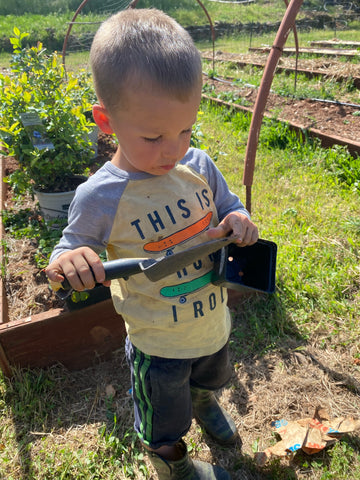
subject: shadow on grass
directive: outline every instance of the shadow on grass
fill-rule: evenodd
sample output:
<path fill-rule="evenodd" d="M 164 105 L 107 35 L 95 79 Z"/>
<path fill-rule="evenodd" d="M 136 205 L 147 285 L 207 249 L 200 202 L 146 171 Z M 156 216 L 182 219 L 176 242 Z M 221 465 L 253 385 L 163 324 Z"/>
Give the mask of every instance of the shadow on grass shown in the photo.
<path fill-rule="evenodd" d="M 276 435 L 269 437 L 269 428 L 271 421 L 281 418 L 283 414 L 300 418 L 308 408 L 312 416 L 317 405 L 312 403 L 323 397 L 317 395 L 321 382 L 321 375 L 338 388 L 338 397 L 330 401 L 341 402 L 341 390 L 345 389 L 356 398 L 360 392 L 360 384 L 354 377 L 329 367 L 317 354 L 316 350 L 312 352 L 306 336 L 301 333 L 282 302 L 281 293 L 278 289 L 274 295 L 256 294 L 239 298 L 237 309 L 233 306 L 233 326 L 230 341 L 231 357 L 235 372 L 228 389 L 231 403 L 236 406 L 240 434 L 246 435 L 246 426 L 251 422 L 253 433 L 258 431 L 258 439 L 267 447 L 281 439 Z M 238 444 L 237 450 L 230 454 L 233 458 L 230 470 L 234 480 L 243 479 L 259 480 L 263 479 L 288 480 L 299 478 L 320 478 L 322 472 L 330 471 L 333 461 L 331 448 L 311 456 L 299 451 L 286 462 L 273 458 L 260 468 L 256 467 L 255 462 L 251 455 L 243 454 Z M 350 436 L 345 436 L 336 445 L 336 449 L 343 448 L 348 458 L 343 460 L 344 465 L 352 455 L 352 450 L 359 452 L 359 440 Z M 258 448 L 258 441 L 254 441 L 252 448 L 256 452 Z M 290 372 L 282 378 L 281 369 Z M 325 392 L 326 397 L 331 396 L 330 390 Z M 216 451 L 210 440 L 209 446 Z M 345 457 L 340 450 L 339 458 Z M 246 444 L 249 448 L 249 436 Z"/>
<path fill-rule="evenodd" d="M 100 363 L 84 370 L 70 372 L 62 366 L 58 365 L 44 369 L 15 371 L 11 380 L 6 380 L 6 388 L 4 399 L 11 413 L 15 434 L 13 456 L 7 461 L 17 465 L 11 473 L 16 472 L 16 476 L 11 477 L 17 480 L 37 479 L 41 470 L 42 478 L 88 478 L 84 477 L 61 476 L 61 462 L 64 469 L 71 460 L 76 449 L 88 449 L 88 453 L 95 453 L 100 466 L 101 459 L 113 455 L 126 455 L 126 447 L 135 444 L 132 434 L 133 422 L 132 400 L 128 391 L 130 387 L 130 376 L 123 349 L 114 354 L 113 360 Z M 9 478 L 9 474 L 3 477 L 1 475 L 5 462 L 0 469 L 0 478 Z M 48 476 L 45 468 L 49 468 Z"/>
<path fill-rule="evenodd" d="M 271 295 L 258 293 L 237 296 L 237 302 L 232 300 L 233 325 L 230 340 L 230 353 L 235 372 L 228 388 L 231 403 L 237 407 L 238 420 L 246 416 L 249 412 L 249 405 L 253 403 L 252 397 L 255 385 L 258 381 L 260 372 L 262 382 L 270 381 L 273 365 L 268 359 L 266 354 L 272 351 L 286 351 L 297 346 L 306 344 L 306 339 L 302 337 L 295 325 L 290 322 L 280 297 L 277 293 Z M 227 455 L 232 464 L 223 464 L 231 473 L 233 480 L 290 480 L 298 478 L 292 466 L 283 465 L 278 461 L 273 461 L 265 467 L 258 468 L 252 456 L 242 451 L 241 440 L 233 447 L 227 447 Z M 204 433 L 207 443 L 215 458 L 219 447 Z M 236 373 L 241 368 L 241 378 L 245 378 L 244 384 L 240 382 Z M 256 359 L 256 368 L 253 367 Z"/>

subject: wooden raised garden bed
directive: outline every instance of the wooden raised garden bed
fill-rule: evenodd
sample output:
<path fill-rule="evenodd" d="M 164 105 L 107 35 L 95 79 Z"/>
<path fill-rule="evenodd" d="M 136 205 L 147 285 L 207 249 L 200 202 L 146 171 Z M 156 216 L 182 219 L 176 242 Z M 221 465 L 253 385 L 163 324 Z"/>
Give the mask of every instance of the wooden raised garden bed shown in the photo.
<path fill-rule="evenodd" d="M 70 369 L 79 369 L 90 366 L 93 362 L 108 358 L 112 352 L 123 344 L 125 329 L 123 319 L 114 310 L 111 299 L 104 300 L 94 305 L 72 311 L 66 311 L 61 308 L 54 308 L 42 313 L 27 316 L 18 320 L 9 319 L 8 302 L 6 292 L 5 279 L 2 275 L 0 289 L 1 294 L 0 315 L 0 366 L 6 376 L 10 376 L 14 367 L 45 367 L 55 363 L 60 363 Z M 3 225 L 1 225 L 1 266 L 5 265 L 3 241 L 4 235 Z M 7 185 L 1 181 L 1 211 L 3 208 Z M 2 179 L 4 176 L 4 157 L 0 157 Z"/>
<path fill-rule="evenodd" d="M 112 353 L 123 345 L 126 332 L 122 317 L 115 312 L 111 299 L 107 299 L 93 305 L 70 311 L 66 311 L 61 308 L 52 308 L 47 311 L 15 320 L 9 319 L 8 301 L 6 291 L 5 277 L 2 275 L 0 289 L 0 367 L 6 376 L 11 376 L 14 368 L 40 368 L 60 363 L 70 370 L 77 370 L 91 366 L 94 362 L 109 359 Z M 229 306 L 234 307 L 243 293 L 229 290 Z M 2 211 L 6 195 L 7 185 L 1 180 L 1 190 L 0 194 Z M 4 230 L 1 223 L 1 266 L 5 265 L 3 246 Z M 2 178 L 4 177 L 4 157 L 0 157 L 0 166 Z"/>

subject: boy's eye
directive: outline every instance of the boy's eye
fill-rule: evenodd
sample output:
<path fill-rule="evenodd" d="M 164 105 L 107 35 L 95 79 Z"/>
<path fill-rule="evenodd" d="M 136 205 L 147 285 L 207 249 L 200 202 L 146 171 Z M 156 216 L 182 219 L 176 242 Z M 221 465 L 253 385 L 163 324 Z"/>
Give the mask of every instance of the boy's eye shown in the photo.
<path fill-rule="evenodd" d="M 162 138 L 162 136 L 160 135 L 157 137 L 153 137 L 155 138 L 149 137 L 143 137 L 144 141 L 148 142 L 153 143 L 160 141 Z M 183 134 L 188 134 L 192 133 L 192 128 L 190 128 L 185 130 L 184 130 L 180 133 Z"/>
<path fill-rule="evenodd" d="M 143 137 L 146 142 L 154 143 L 155 142 L 159 141 L 161 138 L 161 136 L 159 136 L 155 138 Z"/>

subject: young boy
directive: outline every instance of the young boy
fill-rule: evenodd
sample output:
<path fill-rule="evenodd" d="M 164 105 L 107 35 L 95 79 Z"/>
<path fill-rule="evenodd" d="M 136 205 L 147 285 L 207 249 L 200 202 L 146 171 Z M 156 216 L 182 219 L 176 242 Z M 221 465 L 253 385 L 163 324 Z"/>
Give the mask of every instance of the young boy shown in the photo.
<path fill-rule="evenodd" d="M 69 222 L 46 270 L 50 281 L 61 282 L 66 276 L 74 290 L 92 289 L 96 281 L 109 286 L 98 254 L 106 249 L 108 259 L 147 257 L 158 258 L 215 238 L 234 235 L 239 246 L 254 244 L 258 238 L 257 229 L 237 196 L 230 192 L 223 177 L 206 153 L 189 147 L 192 129 L 201 98 L 202 72 L 200 55 L 187 32 L 168 16 L 157 10 L 130 10 L 116 14 L 103 23 L 95 36 L 91 50 L 91 60 L 95 87 L 99 103 L 93 107 L 94 119 L 103 132 L 116 135 L 119 145 L 114 157 L 78 189 L 69 212 Z M 228 342 L 231 325 L 226 290 L 212 285 L 208 277 L 213 267 L 211 255 L 157 282 L 149 282 L 143 273 L 111 282 L 112 297 L 117 312 L 123 316 L 127 327 L 126 354 L 130 366 L 135 415 L 135 428 L 152 461 L 160 479 L 230 479 L 229 474 L 218 466 L 190 460 L 182 438 L 190 428 L 193 415 L 214 439 L 224 444 L 234 443 L 237 436 L 236 425 L 218 403 L 213 392 L 226 384 L 232 374 L 228 356 Z"/>

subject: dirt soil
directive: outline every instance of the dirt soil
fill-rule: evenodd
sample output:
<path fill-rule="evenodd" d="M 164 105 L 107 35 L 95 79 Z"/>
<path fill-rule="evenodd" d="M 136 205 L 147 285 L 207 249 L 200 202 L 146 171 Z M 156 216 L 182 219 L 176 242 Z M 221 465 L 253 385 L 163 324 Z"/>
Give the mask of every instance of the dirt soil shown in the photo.
<path fill-rule="evenodd" d="M 36 240 L 24 239 L 17 240 L 10 235 L 5 236 L 7 246 L 6 255 L 7 259 L 6 276 L 6 288 L 10 320 L 16 320 L 48 310 L 51 308 L 61 308 L 67 310 L 66 302 L 57 298 L 49 288 L 45 274 L 36 265 L 34 259 L 34 250 L 36 247 Z M 98 154 L 96 162 L 91 169 L 92 174 L 106 161 L 110 158 L 117 148 L 112 137 L 106 135 L 100 134 L 98 144 Z M 4 206 L 5 209 L 23 209 L 27 207 L 32 209 L 31 215 L 40 215 L 40 212 L 36 210 L 36 203 L 30 196 L 23 198 L 21 205 L 16 205 L 12 197 L 12 192 L 8 190 L 6 200 Z M 17 162 L 14 158 L 8 157 L 6 159 L 5 174 L 8 175 L 17 168 Z"/>
<path fill-rule="evenodd" d="M 360 112 L 360 108 L 355 108 L 350 106 L 307 100 L 296 100 L 290 99 L 284 100 L 284 97 L 270 93 L 267 102 L 265 112 L 270 115 L 276 118 L 288 121 L 294 124 L 299 125 L 305 129 L 316 129 L 327 135 L 339 137 L 352 141 L 359 139 L 360 129 L 360 115 L 354 115 L 354 112 Z M 250 108 L 253 108 L 257 97 L 257 91 L 250 88 L 235 88 L 231 85 L 208 79 L 207 83 L 213 86 L 215 93 L 220 94 L 226 92 L 232 92 L 239 95 L 241 98 L 246 99 L 245 105 Z M 236 100 L 231 103 L 238 103 Z"/>
<path fill-rule="evenodd" d="M 359 100 L 356 107 L 328 102 L 320 102 L 308 100 L 295 100 L 291 98 L 285 98 L 270 92 L 267 102 L 265 112 L 276 118 L 283 119 L 306 128 L 312 128 L 317 129 L 326 134 L 358 141 L 360 133 L 360 89 L 359 92 Z M 330 78 L 340 75 L 349 76 L 360 76 L 360 66 L 341 62 L 318 60 L 300 60 L 299 68 L 322 71 Z M 224 83 L 204 77 L 204 82 L 211 86 L 217 94 L 232 93 L 239 96 L 241 102 L 233 99 L 233 102 L 253 108 L 257 95 L 257 90 L 249 87 L 237 87 L 228 82 Z M 262 56 L 258 57 L 232 54 L 223 52 L 216 52 L 216 59 L 237 61 L 248 61 L 251 57 L 253 62 L 265 63 L 266 57 Z M 283 57 L 279 63 L 285 66 L 291 61 Z M 344 99 L 340 99 L 344 103 L 351 103 Z"/>
<path fill-rule="evenodd" d="M 314 57 L 306 59 L 307 58 L 298 58 L 297 68 L 300 70 L 307 70 L 311 72 L 319 72 L 323 74 L 328 78 L 351 77 L 360 77 L 360 65 L 357 63 L 342 62 L 334 59 L 336 57 Z M 253 52 L 246 54 L 231 53 L 218 50 L 215 53 L 215 61 L 228 61 L 265 66 L 266 62 L 268 58 L 268 54 L 255 53 Z M 294 57 L 283 56 L 279 59 L 278 66 L 284 68 L 294 69 L 295 65 Z M 212 51 L 206 51 L 201 54 L 208 59 L 212 60 Z"/>

